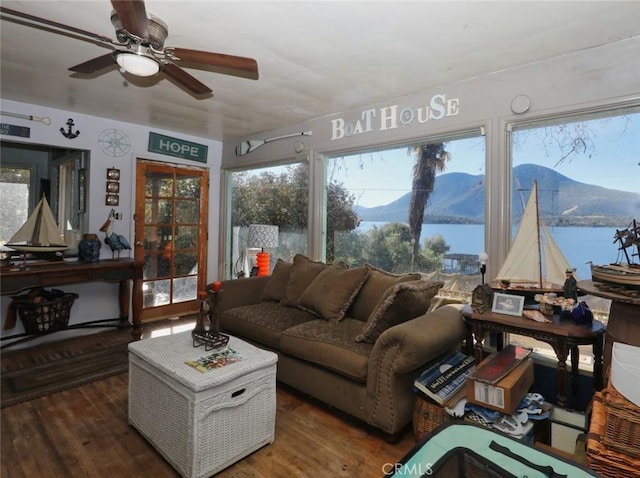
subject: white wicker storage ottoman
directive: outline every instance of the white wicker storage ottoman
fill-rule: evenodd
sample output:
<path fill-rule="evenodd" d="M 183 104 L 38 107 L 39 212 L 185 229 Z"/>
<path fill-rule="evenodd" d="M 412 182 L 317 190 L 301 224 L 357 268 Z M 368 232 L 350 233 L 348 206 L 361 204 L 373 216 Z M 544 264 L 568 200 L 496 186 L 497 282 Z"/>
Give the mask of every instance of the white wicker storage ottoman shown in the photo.
<path fill-rule="evenodd" d="M 242 355 L 245 359 L 203 373 L 184 362 L 211 354 L 202 347 L 193 348 L 191 331 L 129 343 L 129 421 L 182 476 L 197 478 L 211 476 L 274 440 L 275 430 L 276 396 L 275 386 L 277 355 L 249 344 L 234 337 L 230 337 L 229 347 Z"/>

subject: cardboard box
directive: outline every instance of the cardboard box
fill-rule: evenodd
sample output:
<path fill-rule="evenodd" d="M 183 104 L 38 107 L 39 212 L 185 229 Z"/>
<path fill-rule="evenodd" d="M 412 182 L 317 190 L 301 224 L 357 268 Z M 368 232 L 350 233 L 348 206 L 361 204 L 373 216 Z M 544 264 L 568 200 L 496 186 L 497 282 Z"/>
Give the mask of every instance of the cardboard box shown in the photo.
<path fill-rule="evenodd" d="M 532 359 L 526 358 L 508 374 L 494 385 L 470 379 L 466 381 L 467 401 L 500 412 L 511 415 L 534 383 L 534 369 Z M 482 362 L 478 367 L 482 368 Z"/>

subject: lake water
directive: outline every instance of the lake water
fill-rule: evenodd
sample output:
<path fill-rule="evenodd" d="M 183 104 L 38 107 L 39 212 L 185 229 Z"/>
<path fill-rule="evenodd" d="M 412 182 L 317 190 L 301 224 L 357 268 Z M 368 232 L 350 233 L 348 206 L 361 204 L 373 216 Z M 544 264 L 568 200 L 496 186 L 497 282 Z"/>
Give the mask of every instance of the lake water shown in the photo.
<path fill-rule="evenodd" d="M 588 262 L 591 261 L 597 264 L 603 264 L 614 262 L 617 257 L 617 247 L 613 242 L 614 229 L 609 227 L 555 227 L 549 228 L 554 239 L 565 257 L 572 267 L 576 269 L 576 276 L 582 280 L 592 278 Z M 421 236 L 421 242 L 430 237 L 441 235 L 450 247 L 448 253 L 477 254 L 486 249 L 484 245 L 484 225 L 425 224 L 422 229 Z M 358 231 L 365 232 L 375 226 L 383 226 L 386 222 L 362 222 Z"/>

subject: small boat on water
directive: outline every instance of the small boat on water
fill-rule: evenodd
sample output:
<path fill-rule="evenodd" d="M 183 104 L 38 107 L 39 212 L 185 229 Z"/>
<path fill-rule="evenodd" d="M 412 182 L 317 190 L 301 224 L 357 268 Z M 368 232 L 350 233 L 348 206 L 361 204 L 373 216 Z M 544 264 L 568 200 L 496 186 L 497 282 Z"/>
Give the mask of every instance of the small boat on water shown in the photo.
<path fill-rule="evenodd" d="M 627 228 L 620 230 L 616 230 L 614 237 L 614 243 L 619 243 L 618 249 L 619 253 L 618 261 L 612 264 L 600 265 L 590 263 L 592 278 L 593 282 L 601 282 L 622 288 L 640 290 L 640 227 L 635 219 Z"/>
<path fill-rule="evenodd" d="M 32 213 L 21 227 L 11 238 L 5 246 L 14 250 L 24 253 L 47 252 L 58 252 L 63 251 L 69 248 L 62 238 L 61 233 L 48 203 L 44 194 Z"/>
<path fill-rule="evenodd" d="M 508 254 L 502 267 L 491 284 L 492 288 L 497 291 L 510 291 L 523 295 L 546 293 L 555 293 L 562 296 L 567 269 L 572 269 L 555 242 L 547 226 L 539 216 L 538 207 L 537 181 L 534 181 L 531 193 L 523 213 L 519 227 Z"/>

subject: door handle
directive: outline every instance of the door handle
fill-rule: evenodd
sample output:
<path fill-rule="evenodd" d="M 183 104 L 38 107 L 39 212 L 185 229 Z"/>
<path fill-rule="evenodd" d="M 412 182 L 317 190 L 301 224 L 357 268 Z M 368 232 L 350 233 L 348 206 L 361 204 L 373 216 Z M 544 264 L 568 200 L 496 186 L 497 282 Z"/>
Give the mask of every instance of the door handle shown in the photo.
<path fill-rule="evenodd" d="M 135 241 L 135 246 L 137 247 L 141 247 L 145 244 L 141 241 L 137 241 L 136 243 Z"/>

